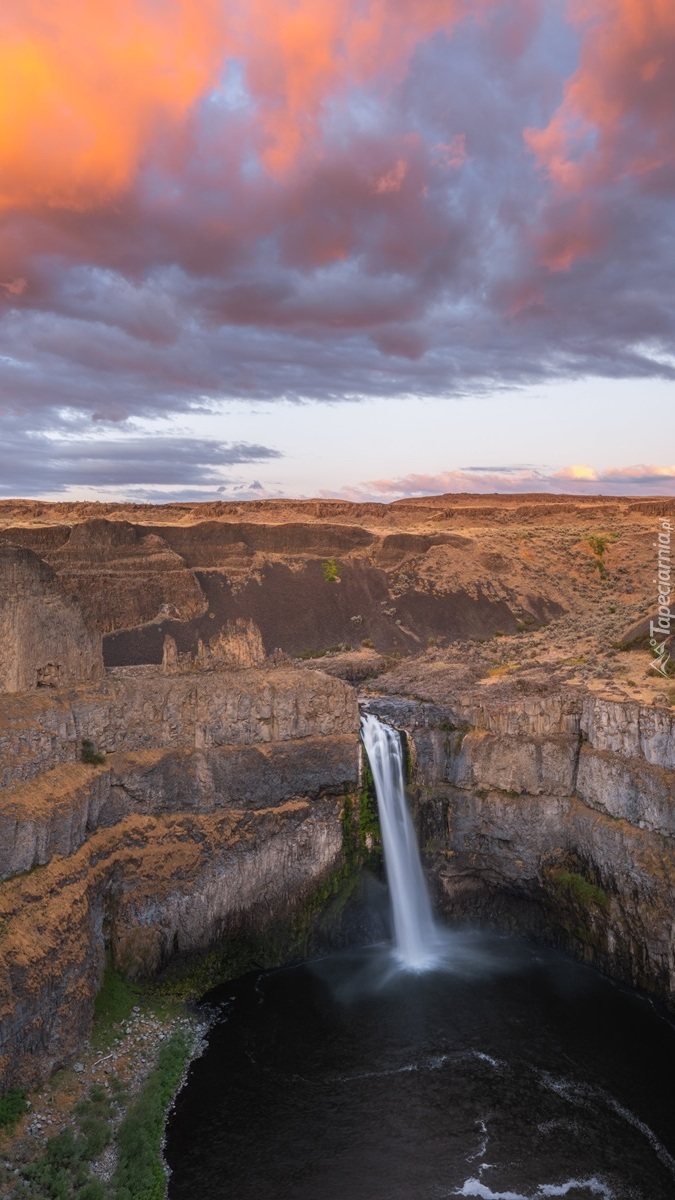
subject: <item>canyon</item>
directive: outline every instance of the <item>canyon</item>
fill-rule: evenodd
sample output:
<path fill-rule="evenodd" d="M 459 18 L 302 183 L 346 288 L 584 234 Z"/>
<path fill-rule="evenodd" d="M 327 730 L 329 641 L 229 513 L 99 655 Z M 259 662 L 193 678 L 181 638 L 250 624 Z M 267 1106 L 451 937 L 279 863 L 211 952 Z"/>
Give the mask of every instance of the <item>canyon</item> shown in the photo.
<path fill-rule="evenodd" d="M 0 502 L 0 1073 L 3 1086 L 32 1087 L 75 1058 L 86 1041 L 106 964 L 131 979 L 148 978 L 229 938 L 291 920 L 346 863 L 345 839 L 360 796 L 359 700 L 408 735 L 411 790 L 426 870 L 439 909 L 450 919 L 524 933 L 561 947 L 675 1008 L 675 693 L 654 671 L 644 629 L 653 608 L 654 540 L 659 520 L 675 517 L 673 501 L 612 498 L 451 496 L 384 505 L 323 501 L 151 506 Z"/>

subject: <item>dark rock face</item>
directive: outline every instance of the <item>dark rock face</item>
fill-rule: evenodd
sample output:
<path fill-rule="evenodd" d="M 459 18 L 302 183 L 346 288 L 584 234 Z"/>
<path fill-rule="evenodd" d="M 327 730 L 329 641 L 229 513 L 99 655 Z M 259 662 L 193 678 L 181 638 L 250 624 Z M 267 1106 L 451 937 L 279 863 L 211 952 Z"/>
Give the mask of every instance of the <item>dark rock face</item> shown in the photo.
<path fill-rule="evenodd" d="M 439 906 L 449 916 L 527 932 L 564 947 L 620 979 L 650 991 L 675 1009 L 675 740 L 675 717 L 669 711 L 570 695 L 522 696 L 517 705 L 466 695 L 452 708 L 384 697 L 370 702 L 370 707 L 409 732 L 423 846 Z"/>
<path fill-rule="evenodd" d="M 198 644 L 234 620 L 251 620 L 260 631 L 267 654 L 279 648 L 292 656 L 316 652 L 331 646 L 356 643 L 367 637 L 383 650 L 415 651 L 432 636 L 456 638 L 483 636 L 498 629 L 513 633 L 517 625 L 507 601 L 492 599 L 479 588 L 473 595 L 461 589 L 443 594 L 425 593 L 410 587 L 392 598 L 388 577 L 382 569 L 356 560 L 340 567 L 340 583 L 326 583 L 320 561 L 310 562 L 293 569 L 284 563 L 263 564 L 257 578 L 235 585 L 223 572 L 195 572 L 205 598 L 205 614 L 187 623 L 170 618 L 107 634 L 104 641 L 105 662 L 109 666 L 162 662 L 165 637 L 172 636 L 181 652 L 196 654 Z M 538 620 L 549 619 L 563 611 L 561 605 L 532 602 Z"/>

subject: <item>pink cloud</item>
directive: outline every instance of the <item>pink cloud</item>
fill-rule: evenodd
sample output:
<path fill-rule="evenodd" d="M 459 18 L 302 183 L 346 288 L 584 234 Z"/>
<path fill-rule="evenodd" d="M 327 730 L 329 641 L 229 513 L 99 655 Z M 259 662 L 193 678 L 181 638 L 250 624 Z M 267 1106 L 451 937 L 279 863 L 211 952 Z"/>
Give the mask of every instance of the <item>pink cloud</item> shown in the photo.
<path fill-rule="evenodd" d="M 637 466 L 597 470 L 589 466 L 571 465 L 557 470 L 527 467 L 475 468 L 449 470 L 434 475 L 412 474 L 394 479 L 381 479 L 342 489 L 337 493 L 324 493 L 357 501 L 377 500 L 386 501 L 414 497 L 467 493 L 498 494 L 537 492 L 624 495 L 675 495 L 675 466 Z"/>
<path fill-rule="evenodd" d="M 391 169 L 384 174 L 379 176 L 374 184 L 373 191 L 377 194 L 381 194 L 400 191 L 408 170 L 408 165 L 405 159 L 399 158 Z"/>
<path fill-rule="evenodd" d="M 552 270 L 568 270 L 575 261 L 595 256 L 601 246 L 598 227 L 607 222 L 605 189 L 628 184 L 645 190 L 672 191 L 675 154 L 672 117 L 675 106 L 675 7 L 667 0 L 570 0 L 567 11 L 582 35 L 579 68 L 566 80 L 562 102 L 544 127 L 524 129 L 525 142 L 552 186 L 552 205 L 557 206 L 562 198 L 577 199 L 578 205 L 546 212 L 540 260 Z"/>
<path fill-rule="evenodd" d="M 467 156 L 465 133 L 457 133 L 449 143 L 438 143 L 433 147 L 432 156 L 434 162 L 441 168 L 458 168 L 465 164 Z"/>

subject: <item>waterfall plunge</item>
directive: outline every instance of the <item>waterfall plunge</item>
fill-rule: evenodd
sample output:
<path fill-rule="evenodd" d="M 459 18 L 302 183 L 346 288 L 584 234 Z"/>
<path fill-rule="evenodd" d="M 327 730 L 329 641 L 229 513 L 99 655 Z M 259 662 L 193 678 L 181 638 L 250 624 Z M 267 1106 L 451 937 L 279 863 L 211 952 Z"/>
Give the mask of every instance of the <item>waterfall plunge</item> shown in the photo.
<path fill-rule="evenodd" d="M 362 738 L 372 771 L 378 805 L 386 871 L 391 901 L 394 930 L 395 951 L 401 964 L 409 970 L 423 970 L 436 964 L 439 950 L 439 933 L 433 917 L 429 895 L 422 870 L 417 839 L 408 808 L 405 793 L 402 744 L 399 733 L 370 714 L 363 714 L 362 719 Z"/>

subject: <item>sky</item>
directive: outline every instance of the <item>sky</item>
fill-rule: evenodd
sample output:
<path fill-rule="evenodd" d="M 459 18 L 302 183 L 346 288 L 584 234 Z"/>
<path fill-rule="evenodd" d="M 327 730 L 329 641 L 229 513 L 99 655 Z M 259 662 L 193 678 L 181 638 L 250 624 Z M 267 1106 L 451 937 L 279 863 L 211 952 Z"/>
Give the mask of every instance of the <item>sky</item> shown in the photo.
<path fill-rule="evenodd" d="M 675 4 L 662 0 L 118 0 L 113 10 L 84 0 L 13 0 L 0 17 L 0 496 L 151 501 L 307 496 L 386 500 L 411 495 L 469 491 L 675 494 Z"/>

